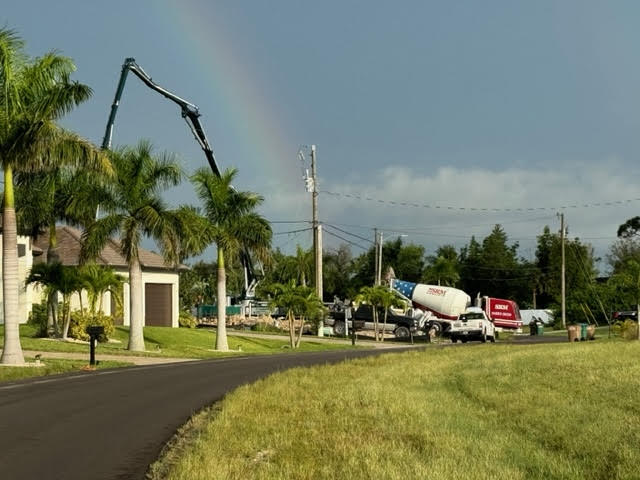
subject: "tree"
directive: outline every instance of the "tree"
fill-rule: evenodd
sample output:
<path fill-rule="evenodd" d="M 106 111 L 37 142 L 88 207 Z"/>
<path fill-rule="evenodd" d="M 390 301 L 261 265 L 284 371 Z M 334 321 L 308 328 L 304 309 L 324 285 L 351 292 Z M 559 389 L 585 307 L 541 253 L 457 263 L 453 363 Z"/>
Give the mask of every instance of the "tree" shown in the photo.
<path fill-rule="evenodd" d="M 447 286 L 455 286 L 460 279 L 459 269 L 460 267 L 456 250 L 452 245 L 445 245 L 438 248 L 435 255 L 429 258 L 430 265 L 426 268 L 424 277 L 427 283 L 435 282 L 439 285 L 443 284 Z"/>
<path fill-rule="evenodd" d="M 636 306 L 637 331 L 637 339 L 640 340 L 640 313 L 640 263 L 632 259 L 626 262 L 623 269 L 613 277 L 616 286 L 631 298 L 632 298 Z"/>
<path fill-rule="evenodd" d="M 190 232 L 197 230 L 193 224 L 196 220 L 191 209 L 169 210 L 159 194 L 163 189 L 177 185 L 180 181 L 182 174 L 172 155 L 166 154 L 155 156 L 151 144 L 146 141 L 141 141 L 134 147 L 124 147 L 110 152 L 115 171 L 115 177 L 111 186 L 110 200 L 103 205 L 107 215 L 90 224 L 83 234 L 82 261 L 96 259 L 113 234 L 119 233 L 119 250 L 126 260 L 129 270 L 130 298 L 130 325 L 128 349 L 134 351 L 145 351 L 143 331 L 142 298 L 142 273 L 139 255 L 139 245 L 144 235 L 149 236 L 158 242 L 166 261 L 175 264 L 179 261 L 186 249 L 184 240 Z M 196 236 L 194 232 L 191 242 Z"/>
<path fill-rule="evenodd" d="M 325 294 L 328 298 L 333 298 L 338 297 L 339 299 L 354 298 L 356 294 L 356 290 L 351 285 L 351 279 L 353 272 L 353 266 L 351 250 L 348 245 L 342 244 L 337 249 L 325 251 L 323 257 L 323 283 Z"/>
<path fill-rule="evenodd" d="M 59 249 L 56 233 L 56 222 L 61 221 L 77 226 L 89 224 L 94 219 L 100 198 L 98 186 L 100 178 L 107 172 L 99 169 L 95 171 L 90 168 L 75 168 L 69 165 L 62 165 L 50 171 L 38 173 L 17 173 L 16 178 L 16 212 L 18 223 L 18 230 L 35 237 L 39 236 L 43 231 L 48 230 L 47 263 L 57 263 L 60 259 Z M 56 291 L 50 291 L 48 298 L 48 326 L 52 325 L 57 306 Z"/>
<path fill-rule="evenodd" d="M 384 313 L 384 318 L 381 337 L 381 341 L 384 342 L 384 333 L 386 329 L 389 308 L 398 304 L 398 298 L 395 293 L 388 288 L 382 286 L 378 286 L 373 288 L 375 288 L 379 290 L 377 295 L 378 297 L 379 306 L 383 309 Z"/>
<path fill-rule="evenodd" d="M 110 292 L 111 296 L 118 302 L 122 302 L 121 293 L 123 284 L 125 280 L 123 276 L 118 274 L 110 267 L 93 264 L 87 264 L 79 268 L 79 275 L 82 286 L 87 292 L 88 305 L 90 314 L 94 315 L 103 309 L 103 297 L 106 292 Z"/>
<path fill-rule="evenodd" d="M 204 214 L 210 224 L 210 236 L 217 248 L 217 296 L 218 300 L 216 350 L 228 351 L 226 328 L 226 283 L 225 254 L 231 259 L 237 256 L 243 248 L 265 261 L 269 254 L 272 232 L 269 223 L 254 210 L 263 202 L 263 197 L 255 193 L 246 191 L 238 191 L 231 186 L 237 173 L 237 169 L 226 169 L 219 178 L 207 169 L 199 169 L 192 177 L 196 192 L 204 206 Z"/>
<path fill-rule="evenodd" d="M 74 134 L 59 127 L 55 122 L 76 106 L 89 98 L 91 91 L 87 86 L 71 80 L 70 75 L 76 68 L 70 59 L 53 52 L 33 60 L 25 54 L 23 42 L 14 31 L 0 27 L 0 160 L 4 175 L 3 212 L 2 220 L 3 240 L 3 303 L 5 328 L 4 349 L 0 362 L 6 364 L 23 364 L 24 360 L 19 338 L 18 319 L 18 285 L 17 237 L 14 186 L 14 174 L 22 172 L 36 173 L 50 170 L 63 164 L 103 165 L 107 170 L 106 159 L 93 145 Z"/>
<path fill-rule="evenodd" d="M 29 284 L 34 283 L 53 291 L 62 293 L 62 338 L 66 340 L 68 336 L 69 327 L 71 315 L 71 306 L 70 302 L 73 294 L 81 295 L 81 291 L 84 285 L 83 281 L 76 267 L 64 266 L 59 263 L 45 264 L 44 263 L 34 265 L 25 283 Z M 57 326 L 59 321 L 54 315 L 54 321 Z"/>
<path fill-rule="evenodd" d="M 299 348 L 300 343 L 306 320 L 314 318 L 321 318 L 324 312 L 325 308 L 321 301 L 318 297 L 313 288 L 305 286 L 297 285 L 293 280 L 286 284 L 277 283 L 270 286 L 270 292 L 273 297 L 269 304 L 271 308 L 277 307 L 287 311 L 286 316 L 289 326 L 290 344 L 291 348 Z M 299 328 L 296 335 L 295 319 L 296 315 L 300 320 Z"/>

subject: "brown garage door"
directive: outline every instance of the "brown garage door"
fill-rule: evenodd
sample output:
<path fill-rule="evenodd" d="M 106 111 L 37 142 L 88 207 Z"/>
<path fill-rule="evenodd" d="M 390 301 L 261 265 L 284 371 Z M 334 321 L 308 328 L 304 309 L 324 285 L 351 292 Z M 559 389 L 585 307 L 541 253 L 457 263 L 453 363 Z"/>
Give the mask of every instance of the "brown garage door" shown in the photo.
<path fill-rule="evenodd" d="M 172 327 L 172 284 L 145 283 L 145 326 L 161 326 Z"/>

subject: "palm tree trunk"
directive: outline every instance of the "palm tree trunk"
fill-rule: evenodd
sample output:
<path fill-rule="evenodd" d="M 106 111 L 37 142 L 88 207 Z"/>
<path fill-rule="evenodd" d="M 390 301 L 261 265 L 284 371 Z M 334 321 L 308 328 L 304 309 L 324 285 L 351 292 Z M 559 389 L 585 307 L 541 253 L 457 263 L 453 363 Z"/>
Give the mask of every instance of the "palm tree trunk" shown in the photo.
<path fill-rule="evenodd" d="M 50 309 L 48 309 L 47 326 L 47 336 L 52 337 L 56 336 L 58 332 L 58 328 L 56 322 L 58 303 L 57 291 L 52 290 L 49 295 Z M 59 247 L 58 249 L 55 221 L 54 223 L 49 225 L 49 241 L 47 253 L 47 264 L 60 263 Z"/>
<path fill-rule="evenodd" d="M 14 201 L 12 171 L 10 167 L 5 167 L 4 174 L 4 204 L 2 224 L 3 229 L 2 246 L 3 311 L 4 329 L 4 342 L 3 351 L 0 363 L 5 364 L 24 364 L 24 358 L 20 342 L 19 329 L 19 288 L 17 242 L 17 231 Z"/>
<path fill-rule="evenodd" d="M 290 347 L 293 348 L 295 347 L 295 330 L 294 319 L 294 315 L 292 310 L 289 310 L 287 314 L 288 316 L 289 325 Z"/>
<path fill-rule="evenodd" d="M 385 309 L 384 319 L 383 326 L 382 330 L 381 341 L 384 342 L 384 337 L 386 328 L 387 320 L 388 309 Z"/>
<path fill-rule="evenodd" d="M 298 335 L 295 346 L 296 349 L 299 348 L 304 327 L 305 320 L 303 315 L 300 318 L 300 329 L 298 333 Z"/>
<path fill-rule="evenodd" d="M 217 282 L 217 326 L 216 347 L 216 351 L 229 351 L 226 330 L 226 275 L 223 250 L 219 245 L 218 247 L 218 262 L 217 271 L 218 275 Z"/>
<path fill-rule="evenodd" d="M 62 310 L 64 326 L 63 324 L 62 340 L 66 340 L 68 338 L 68 334 L 70 323 L 71 312 L 70 299 L 71 294 L 63 296 L 63 305 Z"/>
<path fill-rule="evenodd" d="M 142 301 L 143 297 L 142 286 L 142 275 L 141 266 L 138 258 L 134 258 L 130 261 L 129 268 L 130 294 L 130 328 L 128 349 L 134 351 L 145 351 L 143 327 L 144 322 L 142 308 Z"/>

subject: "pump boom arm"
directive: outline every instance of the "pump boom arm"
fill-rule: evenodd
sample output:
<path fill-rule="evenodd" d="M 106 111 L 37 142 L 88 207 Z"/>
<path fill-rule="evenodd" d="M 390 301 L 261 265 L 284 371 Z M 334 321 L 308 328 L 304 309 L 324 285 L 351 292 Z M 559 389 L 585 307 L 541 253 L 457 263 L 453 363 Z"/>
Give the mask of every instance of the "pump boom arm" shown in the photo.
<path fill-rule="evenodd" d="M 127 58 L 124 63 L 108 121 L 102 145 L 102 149 L 110 149 L 114 123 L 117 111 L 124 88 L 128 72 L 130 71 L 135 74 L 138 78 L 150 88 L 180 106 L 182 116 L 185 120 L 198 143 L 204 152 L 210 166 L 213 172 L 216 176 L 220 176 L 220 172 L 216 160 L 205 133 L 199 120 L 200 115 L 198 107 L 176 95 L 155 83 L 152 79 L 136 62 L 134 58 Z"/>

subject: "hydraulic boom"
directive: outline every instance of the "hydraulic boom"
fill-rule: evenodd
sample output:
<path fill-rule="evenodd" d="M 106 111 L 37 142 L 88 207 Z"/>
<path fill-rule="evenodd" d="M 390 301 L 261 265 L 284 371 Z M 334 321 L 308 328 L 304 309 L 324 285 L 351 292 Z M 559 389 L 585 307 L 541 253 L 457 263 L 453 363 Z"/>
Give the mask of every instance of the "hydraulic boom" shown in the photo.
<path fill-rule="evenodd" d="M 187 101 L 158 85 L 152 79 L 136 62 L 134 58 L 127 58 L 123 64 L 121 74 L 115 95 L 102 144 L 103 149 L 110 149 L 116 114 L 124 88 L 128 72 L 132 72 L 149 87 L 180 106 L 182 116 L 186 121 L 196 140 L 204 152 L 210 166 L 215 175 L 220 176 L 220 171 L 205 133 L 199 120 L 200 114 L 197 106 Z"/>

